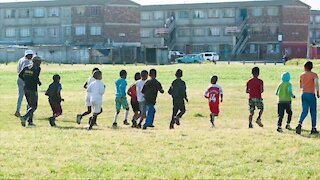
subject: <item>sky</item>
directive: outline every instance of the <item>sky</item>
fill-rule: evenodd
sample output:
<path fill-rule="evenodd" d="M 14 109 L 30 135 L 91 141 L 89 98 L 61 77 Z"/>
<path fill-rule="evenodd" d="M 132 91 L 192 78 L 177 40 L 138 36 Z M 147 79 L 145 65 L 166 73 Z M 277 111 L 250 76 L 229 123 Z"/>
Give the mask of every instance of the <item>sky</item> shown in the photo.
<path fill-rule="evenodd" d="M 174 4 L 191 3 L 195 3 L 212 2 L 227 2 L 244 1 L 248 1 L 246 0 L 132 0 L 142 5 L 147 5 L 164 4 Z M 312 8 L 313 9 L 320 10 L 320 0 L 300 0 L 303 2 L 311 6 Z M 27 1 L 31 1 L 29 0 L 0 0 L 0 2 L 12 2 Z"/>

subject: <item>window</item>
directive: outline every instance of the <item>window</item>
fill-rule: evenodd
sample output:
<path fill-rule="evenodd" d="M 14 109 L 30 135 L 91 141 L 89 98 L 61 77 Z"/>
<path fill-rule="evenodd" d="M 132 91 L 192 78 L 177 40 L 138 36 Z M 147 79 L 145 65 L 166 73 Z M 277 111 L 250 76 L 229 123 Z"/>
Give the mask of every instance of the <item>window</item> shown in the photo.
<path fill-rule="evenodd" d="M 80 6 L 75 8 L 75 13 L 80 16 L 86 15 L 85 14 L 85 7 L 84 6 Z"/>
<path fill-rule="evenodd" d="M 58 37 L 59 35 L 59 28 L 55 27 L 51 27 L 53 28 L 49 28 L 49 33 L 50 37 Z"/>
<path fill-rule="evenodd" d="M 209 9 L 208 16 L 210 18 L 218 18 L 219 16 L 219 9 L 211 9 L 210 11 Z"/>
<path fill-rule="evenodd" d="M 320 31 L 316 31 L 316 39 L 320 39 Z"/>
<path fill-rule="evenodd" d="M 46 29 L 42 28 L 38 27 L 40 28 L 35 28 L 34 31 L 34 36 L 37 37 L 41 37 L 45 36 L 45 30 Z"/>
<path fill-rule="evenodd" d="M 151 14 L 150 12 L 142 12 L 141 15 L 141 19 L 146 21 L 149 20 L 150 20 Z"/>
<path fill-rule="evenodd" d="M 52 17 L 58 17 L 59 15 L 59 8 L 55 7 L 51 8 L 49 8 L 49 16 Z"/>
<path fill-rule="evenodd" d="M 314 16 L 310 16 L 310 23 L 313 24 L 314 22 Z"/>
<path fill-rule="evenodd" d="M 164 19 L 164 15 L 163 12 L 159 11 L 155 11 L 154 14 L 154 19 L 157 20 L 163 20 Z"/>
<path fill-rule="evenodd" d="M 141 29 L 140 33 L 142 38 L 146 38 L 151 37 L 151 30 L 149 29 Z"/>
<path fill-rule="evenodd" d="M 213 27 L 209 28 L 209 36 L 220 36 L 220 28 L 218 27 Z"/>
<path fill-rule="evenodd" d="M 193 16 L 194 18 L 199 19 L 205 18 L 205 14 L 203 10 L 195 10 Z"/>
<path fill-rule="evenodd" d="M 28 18 L 30 13 L 29 9 L 20 9 L 19 12 L 19 17 L 22 18 Z"/>
<path fill-rule="evenodd" d="M 250 51 L 248 52 L 252 53 L 256 53 L 256 45 L 254 44 L 250 44 Z"/>
<path fill-rule="evenodd" d="M 252 33 L 255 34 L 261 34 L 262 32 L 262 26 L 254 26 L 256 27 L 252 27 Z"/>
<path fill-rule="evenodd" d="M 252 16 L 257 17 L 262 15 L 262 8 L 258 7 L 256 7 L 252 9 Z"/>
<path fill-rule="evenodd" d="M 194 36 L 204 36 L 205 34 L 205 30 L 202 28 L 195 28 L 193 32 Z"/>
<path fill-rule="evenodd" d="M 278 16 L 279 14 L 279 8 L 275 7 L 271 7 L 267 9 L 267 12 L 268 16 Z"/>
<path fill-rule="evenodd" d="M 30 35 L 30 29 L 28 28 L 24 28 L 20 29 L 20 36 L 23 37 L 29 37 Z"/>
<path fill-rule="evenodd" d="M 5 37 L 15 37 L 16 36 L 15 33 L 15 29 L 13 28 L 7 28 L 5 31 Z"/>
<path fill-rule="evenodd" d="M 191 36 L 191 34 L 190 29 L 179 29 L 178 33 L 179 37 L 187 37 Z"/>
<path fill-rule="evenodd" d="M 235 10 L 231 8 L 227 8 L 229 9 L 224 9 L 223 14 L 224 17 L 234 17 L 235 15 Z"/>
<path fill-rule="evenodd" d="M 86 29 L 85 25 L 79 25 L 75 27 L 75 34 L 78 36 L 85 35 L 86 33 Z"/>
<path fill-rule="evenodd" d="M 99 6 L 94 6 L 90 7 L 90 15 L 92 16 L 96 16 L 101 14 L 101 7 Z"/>
<path fill-rule="evenodd" d="M 219 52 L 219 45 L 209 45 L 208 48 L 209 51 L 212 52 Z"/>
<path fill-rule="evenodd" d="M 279 30 L 278 26 L 269 26 L 269 34 L 274 35 L 278 34 Z"/>
<path fill-rule="evenodd" d="M 13 9 L 7 9 L 5 12 L 5 18 L 15 18 L 15 10 Z"/>
<path fill-rule="evenodd" d="M 267 53 L 270 54 L 276 54 L 280 52 L 280 49 L 279 44 L 268 44 L 267 47 Z"/>
<path fill-rule="evenodd" d="M 319 24 L 320 24 L 320 16 L 318 15 L 319 16 L 315 16 L 315 22 Z"/>
<path fill-rule="evenodd" d="M 44 8 L 35 8 L 34 11 L 34 17 L 44 17 Z"/>
<path fill-rule="evenodd" d="M 188 19 L 189 17 L 189 12 L 187 11 L 179 11 L 178 16 L 180 19 Z"/>
<path fill-rule="evenodd" d="M 65 29 L 63 30 L 65 30 L 64 34 L 66 35 L 64 36 L 70 36 L 71 34 L 71 27 L 65 27 Z"/>
<path fill-rule="evenodd" d="M 101 35 L 101 26 L 91 26 L 90 31 L 90 35 Z"/>

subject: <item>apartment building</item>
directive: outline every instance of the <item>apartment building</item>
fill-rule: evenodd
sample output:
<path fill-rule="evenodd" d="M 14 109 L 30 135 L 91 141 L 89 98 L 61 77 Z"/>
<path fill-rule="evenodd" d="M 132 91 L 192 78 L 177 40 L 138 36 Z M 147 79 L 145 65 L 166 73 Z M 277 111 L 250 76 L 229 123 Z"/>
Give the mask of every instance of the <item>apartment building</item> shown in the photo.
<path fill-rule="evenodd" d="M 4 3 L 0 3 L 0 44 L 7 45 L 59 45 L 92 46 L 104 47 L 113 44 L 124 44 L 136 46 L 140 46 L 140 15 L 139 11 L 140 5 L 128 0 L 63 0 L 52 0 L 48 1 L 43 1 L 20 2 Z"/>
<path fill-rule="evenodd" d="M 320 45 L 320 10 L 313 10 L 311 11 L 310 22 L 310 42 L 315 45 Z"/>
<path fill-rule="evenodd" d="M 187 53 L 198 53 L 208 51 L 212 51 L 219 52 L 222 59 L 273 59 L 277 59 L 281 58 L 281 54 L 287 51 L 290 57 L 305 57 L 307 51 L 309 19 L 310 15 L 310 7 L 298 0 L 272 0 L 268 1 L 229 2 L 221 3 L 178 4 L 172 5 L 154 5 L 141 7 L 141 42 L 144 47 L 168 47 L 169 49 L 183 51 Z"/>

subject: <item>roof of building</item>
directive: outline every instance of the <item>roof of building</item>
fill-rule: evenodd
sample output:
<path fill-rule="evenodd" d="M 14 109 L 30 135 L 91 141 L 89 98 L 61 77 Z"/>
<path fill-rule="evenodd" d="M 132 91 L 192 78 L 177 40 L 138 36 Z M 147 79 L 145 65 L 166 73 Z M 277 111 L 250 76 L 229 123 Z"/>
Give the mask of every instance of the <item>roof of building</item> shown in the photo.
<path fill-rule="evenodd" d="M 134 2 L 130 0 L 32 0 L 30 1 L 18 2 L 14 2 L 0 3 L 0 9 L 9 8 L 19 8 L 38 7 L 58 6 L 68 6 L 87 5 L 97 5 L 112 4 L 131 5 L 140 6 L 139 4 Z"/>
<path fill-rule="evenodd" d="M 230 2 L 210 3 L 203 3 L 183 4 L 176 4 L 156 5 L 152 5 L 142 6 L 141 9 L 142 11 L 146 11 L 167 10 L 177 10 L 181 9 L 182 10 L 195 9 L 212 8 L 225 8 L 246 7 L 251 7 L 272 6 L 283 6 L 295 3 L 299 3 L 304 6 L 310 8 L 310 6 L 298 0 L 257 0 L 255 1 L 250 1 L 234 2 Z"/>

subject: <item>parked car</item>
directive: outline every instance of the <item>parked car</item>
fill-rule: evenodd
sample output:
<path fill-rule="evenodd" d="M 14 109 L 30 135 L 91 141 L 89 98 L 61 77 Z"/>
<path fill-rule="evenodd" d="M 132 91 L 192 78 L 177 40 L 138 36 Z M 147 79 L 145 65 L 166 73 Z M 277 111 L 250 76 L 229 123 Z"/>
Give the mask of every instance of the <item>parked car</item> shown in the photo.
<path fill-rule="evenodd" d="M 185 54 L 179 51 L 169 51 L 168 55 L 168 59 L 171 61 L 173 61 L 177 58 L 179 58 L 185 56 Z"/>
<path fill-rule="evenodd" d="M 204 60 L 207 60 L 213 62 L 219 61 L 219 55 L 215 52 L 204 52 L 206 53 L 201 53 L 202 56 Z"/>
<path fill-rule="evenodd" d="M 197 54 L 189 54 L 183 57 L 177 58 L 174 60 L 178 63 L 200 63 L 205 61 L 202 56 L 203 55 Z"/>

